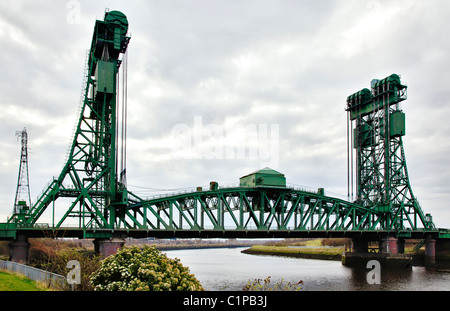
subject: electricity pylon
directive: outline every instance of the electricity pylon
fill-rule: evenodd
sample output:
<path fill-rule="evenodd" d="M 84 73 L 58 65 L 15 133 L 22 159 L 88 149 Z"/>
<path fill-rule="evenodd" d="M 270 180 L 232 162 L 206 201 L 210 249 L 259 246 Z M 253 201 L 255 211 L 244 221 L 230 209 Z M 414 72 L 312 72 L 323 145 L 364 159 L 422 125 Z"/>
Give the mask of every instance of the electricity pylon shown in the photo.
<path fill-rule="evenodd" d="M 28 135 L 25 127 L 22 131 L 17 131 L 16 135 L 21 142 L 21 151 L 19 169 L 16 192 L 15 197 L 13 215 L 14 215 L 22 220 L 26 217 L 27 212 L 31 205 L 31 199 L 29 181 L 28 158 Z"/>

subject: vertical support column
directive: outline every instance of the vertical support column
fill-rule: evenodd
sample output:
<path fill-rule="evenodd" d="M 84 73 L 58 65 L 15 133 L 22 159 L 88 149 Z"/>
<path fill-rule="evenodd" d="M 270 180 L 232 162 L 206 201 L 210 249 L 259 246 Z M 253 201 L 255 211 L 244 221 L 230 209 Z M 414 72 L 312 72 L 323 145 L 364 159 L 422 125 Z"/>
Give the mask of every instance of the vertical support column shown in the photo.
<path fill-rule="evenodd" d="M 100 238 L 96 238 L 93 243 L 94 243 L 95 253 L 97 254 L 101 254 L 101 256 L 105 258 L 116 253 L 125 243 L 125 240 L 121 238 L 108 238 L 104 239 Z"/>
<path fill-rule="evenodd" d="M 387 237 L 385 238 L 384 238 L 380 241 L 379 250 L 380 253 L 393 254 L 397 254 L 399 253 L 398 248 L 398 239 L 394 237 Z"/>
<path fill-rule="evenodd" d="M 368 240 L 363 238 L 352 238 L 352 253 L 368 253 Z"/>
<path fill-rule="evenodd" d="M 426 265 L 434 265 L 436 262 L 436 240 L 432 238 L 432 236 L 431 235 L 427 235 L 425 241 L 425 261 Z"/>
<path fill-rule="evenodd" d="M 12 242 L 9 243 L 9 247 L 10 261 L 12 261 L 25 264 L 28 263 L 29 259 L 29 251 L 30 245 L 28 242 L 28 238 L 24 235 L 18 235 L 16 240 Z"/>
<path fill-rule="evenodd" d="M 369 240 L 365 238 L 360 237 L 358 238 L 351 238 L 351 252 L 344 252 L 342 259 L 342 264 L 349 267 L 366 267 L 367 261 L 368 252 Z"/>
<path fill-rule="evenodd" d="M 399 238 L 397 242 L 397 246 L 398 254 L 404 254 L 405 252 L 405 239 L 403 238 Z"/>
<path fill-rule="evenodd" d="M 390 236 L 383 236 L 378 241 L 378 253 L 372 253 L 372 250 L 369 250 L 369 242 L 372 240 L 361 238 L 352 238 L 352 253 L 344 253 L 342 259 L 343 265 L 354 267 L 366 268 L 367 263 L 371 260 L 375 260 L 379 262 L 382 267 L 398 269 L 411 269 L 412 265 L 412 257 L 404 254 L 404 239 L 400 239 Z"/>
<path fill-rule="evenodd" d="M 265 202 L 264 193 L 262 192 L 259 193 L 260 203 L 260 211 L 259 228 L 257 229 L 267 229 L 265 225 L 264 226 L 265 220 Z M 311 218 L 312 220 L 312 217 Z"/>

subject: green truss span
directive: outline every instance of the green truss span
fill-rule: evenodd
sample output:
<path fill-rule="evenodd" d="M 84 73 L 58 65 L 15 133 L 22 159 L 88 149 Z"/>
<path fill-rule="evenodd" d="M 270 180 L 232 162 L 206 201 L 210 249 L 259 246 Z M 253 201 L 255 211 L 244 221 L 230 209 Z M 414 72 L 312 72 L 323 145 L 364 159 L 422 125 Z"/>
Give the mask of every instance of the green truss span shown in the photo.
<path fill-rule="evenodd" d="M 100 237 L 110 237 L 116 234 L 132 236 L 189 237 L 248 237 L 339 236 L 388 233 L 406 237 L 419 236 L 425 232 L 439 233 L 439 237 L 450 237 L 447 231 L 438 231 L 430 219 L 425 216 L 412 195 L 407 177 L 402 144 L 402 116 L 392 116 L 396 121 L 390 132 L 386 132 L 386 123 L 383 112 L 392 117 L 391 104 L 399 102 L 389 94 L 403 96 L 404 87 L 394 78 L 377 83 L 376 94 L 366 89 L 348 98 L 349 120 L 356 120 L 356 143 L 358 155 L 358 200 L 352 202 L 323 195 L 325 191 L 311 192 L 296 190 L 285 186 L 285 180 L 272 170 L 262 170 L 255 173 L 262 175 L 254 180 L 248 176 L 241 178 L 241 187 L 229 188 L 213 187 L 207 190 L 150 199 L 141 198 L 127 190 L 123 161 L 119 148 L 119 113 L 124 106 L 120 107 L 119 94 L 119 74 L 130 39 L 127 35 L 128 23 L 126 16 L 118 11 L 105 12 L 104 20 L 96 21 L 92 42 L 87 61 L 85 91 L 75 135 L 64 167 L 59 176 L 53 179 L 31 207 L 24 207 L 12 215 L 8 222 L 0 224 L 0 238 L 5 239 L 15 238 L 19 231 L 28 236 L 76 236 L 81 238 Z M 380 170 L 377 158 L 389 164 L 387 171 Z M 38 222 L 44 214 L 51 218 L 51 224 Z M 394 85 L 396 89 L 383 91 L 384 85 Z M 277 186 L 268 186 L 274 179 L 278 182 Z"/>
<path fill-rule="evenodd" d="M 84 238 L 95 237 L 110 237 L 115 234 L 139 237 L 242 237 L 349 237 L 365 235 L 377 235 L 384 232 L 407 238 L 415 237 L 422 238 L 427 233 L 444 234 L 434 229 L 418 229 L 413 221 L 420 221 L 412 219 L 408 227 L 398 228 L 393 220 L 387 220 L 384 213 L 349 202 L 317 193 L 297 190 L 281 187 L 257 187 L 253 188 L 238 187 L 194 192 L 144 200 L 130 193 L 129 205 L 116 214 L 117 221 L 113 230 L 92 224 L 78 228 L 56 227 L 39 224 L 30 225 L 22 224 L 8 224 L 9 234 L 15 234 L 17 230 L 27 231 L 29 235 L 38 235 L 46 231 L 51 231 L 62 236 L 76 236 Z"/>
<path fill-rule="evenodd" d="M 374 230 L 386 227 L 379 213 L 352 203 L 339 199 L 323 196 L 316 193 L 299 191 L 288 188 L 272 188 L 268 187 L 246 188 L 227 188 L 214 191 L 205 191 L 149 200 L 139 200 L 126 209 L 123 226 L 132 229 L 140 229 L 191 230 L 203 229 L 226 230 L 286 230 L 297 231 L 320 230 Z"/>

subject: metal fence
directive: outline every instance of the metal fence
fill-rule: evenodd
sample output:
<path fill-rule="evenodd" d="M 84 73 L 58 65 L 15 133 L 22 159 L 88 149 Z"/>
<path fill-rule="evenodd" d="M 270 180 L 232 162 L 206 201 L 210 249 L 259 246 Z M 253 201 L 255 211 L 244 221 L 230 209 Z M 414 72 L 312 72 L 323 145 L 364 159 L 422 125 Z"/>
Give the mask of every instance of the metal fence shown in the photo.
<path fill-rule="evenodd" d="M 11 271 L 23 275 L 32 280 L 44 283 L 50 286 L 55 287 L 60 287 L 64 286 L 66 282 L 66 278 L 64 276 L 53 273 L 15 262 L 7 261 L 0 260 L 0 269 Z"/>

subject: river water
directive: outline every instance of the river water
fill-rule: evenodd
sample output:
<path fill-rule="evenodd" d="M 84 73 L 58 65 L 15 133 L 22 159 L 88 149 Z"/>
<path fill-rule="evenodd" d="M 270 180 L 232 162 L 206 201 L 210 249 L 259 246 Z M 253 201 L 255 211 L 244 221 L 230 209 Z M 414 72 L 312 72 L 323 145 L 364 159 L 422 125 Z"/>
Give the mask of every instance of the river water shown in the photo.
<path fill-rule="evenodd" d="M 356 269 L 343 266 L 340 261 L 329 261 L 271 256 L 251 255 L 240 253 L 244 248 L 216 248 L 214 249 L 176 250 L 165 251 L 168 257 L 180 259 L 183 265 L 189 267 L 191 271 L 201 283 L 206 290 L 215 291 L 241 291 L 248 281 L 252 281 L 256 279 L 264 279 L 270 276 L 272 284 L 280 281 L 295 283 L 303 280 L 302 291 L 308 291 L 450 291 L 450 272 L 430 270 L 424 267 L 413 267 L 412 271 L 395 272 L 381 270 L 381 283 L 372 285 L 367 282 L 367 276 L 372 270 Z"/>

